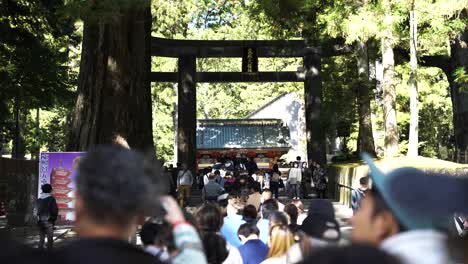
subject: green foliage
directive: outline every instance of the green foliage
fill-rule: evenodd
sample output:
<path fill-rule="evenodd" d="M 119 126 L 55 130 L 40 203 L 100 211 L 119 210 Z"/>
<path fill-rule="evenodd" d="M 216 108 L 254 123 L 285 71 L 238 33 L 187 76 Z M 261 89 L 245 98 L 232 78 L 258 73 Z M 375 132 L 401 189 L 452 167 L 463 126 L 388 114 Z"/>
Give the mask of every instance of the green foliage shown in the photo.
<path fill-rule="evenodd" d="M 30 0 L 5 0 L 0 2 L 0 34 L 2 38 L 0 45 L 0 96 L 0 130 L 3 134 L 5 143 L 12 140 L 14 133 L 14 123 L 13 108 L 16 104 L 21 111 L 20 126 L 28 130 L 33 121 L 28 116 L 29 110 L 38 108 L 47 109 L 52 109 L 58 106 L 70 106 L 73 102 L 73 86 L 77 76 L 68 69 L 68 47 L 77 44 L 79 40 L 74 33 L 74 27 L 71 21 L 57 16 L 57 11 L 63 7 L 63 1 Z M 26 135 L 26 148 L 30 150 L 33 141 L 29 142 Z"/>
<path fill-rule="evenodd" d="M 112 18 L 124 11 L 128 10 L 143 9 L 150 6 L 151 0 L 98 0 L 100 1 L 92 0 L 65 0 L 65 8 L 61 9 L 61 14 L 65 17 L 72 17 L 76 19 L 81 19 L 88 22 L 100 22 L 108 20 L 112 20 Z"/>
<path fill-rule="evenodd" d="M 450 145 L 449 138 L 453 133 L 451 100 L 449 95 L 448 82 L 443 72 L 437 68 L 423 68 L 418 71 L 419 109 L 419 137 L 420 141 L 419 148 L 421 155 L 431 157 L 448 158 L 443 155 L 441 147 Z M 396 86 L 397 92 L 397 115 L 400 134 L 402 141 L 402 153 L 406 152 L 405 143 L 406 145 L 409 135 L 409 92 L 407 88 L 410 72 L 409 65 L 405 64 L 397 67 L 396 68 L 398 82 Z"/>
<path fill-rule="evenodd" d="M 459 67 L 459 68 L 455 70 L 454 75 L 454 81 L 460 85 L 459 89 L 463 92 L 468 93 L 468 74 L 464 68 L 463 67 Z"/>

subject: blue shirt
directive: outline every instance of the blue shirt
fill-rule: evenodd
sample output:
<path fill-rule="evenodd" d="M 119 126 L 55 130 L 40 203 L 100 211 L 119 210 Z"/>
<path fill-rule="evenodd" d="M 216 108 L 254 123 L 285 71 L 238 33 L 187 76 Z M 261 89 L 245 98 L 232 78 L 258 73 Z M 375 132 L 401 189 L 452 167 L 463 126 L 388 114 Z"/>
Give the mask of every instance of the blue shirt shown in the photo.
<path fill-rule="evenodd" d="M 224 223 L 221 229 L 221 234 L 226 240 L 229 243 L 236 248 L 242 245 L 242 244 L 238 237 L 237 233 L 240 226 L 246 222 L 243 220 L 241 215 L 233 215 L 229 216 L 229 215 L 225 217 L 224 218 Z"/>
<path fill-rule="evenodd" d="M 257 223 L 257 227 L 260 231 L 260 236 L 259 234 L 260 239 L 263 243 L 268 244 L 269 230 L 269 220 L 267 219 L 263 219 L 262 217 Z"/>
<path fill-rule="evenodd" d="M 260 240 L 248 240 L 246 243 L 238 248 L 242 257 L 243 263 L 246 264 L 258 264 L 265 260 L 269 250 L 268 246 Z"/>

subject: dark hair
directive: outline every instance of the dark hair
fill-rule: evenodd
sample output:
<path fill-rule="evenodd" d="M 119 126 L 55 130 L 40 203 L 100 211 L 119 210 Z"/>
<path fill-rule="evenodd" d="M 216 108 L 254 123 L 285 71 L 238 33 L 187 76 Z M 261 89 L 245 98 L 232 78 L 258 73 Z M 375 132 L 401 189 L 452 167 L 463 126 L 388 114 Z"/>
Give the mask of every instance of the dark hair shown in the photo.
<path fill-rule="evenodd" d="M 276 163 L 275 163 L 272 168 L 272 171 L 278 173 L 280 173 L 278 164 Z"/>
<path fill-rule="evenodd" d="M 269 214 L 269 219 L 271 227 L 272 226 L 278 225 L 283 226 L 288 226 L 288 219 L 287 215 L 283 212 L 279 211 L 274 211 Z"/>
<path fill-rule="evenodd" d="M 300 161 L 301 159 L 300 155 L 299 157 L 298 155 L 296 158 L 297 161 Z"/>
<path fill-rule="evenodd" d="M 252 182 L 250 185 L 250 188 L 254 190 L 254 192 L 261 192 L 261 185 L 260 183 L 255 181 L 256 182 Z"/>
<path fill-rule="evenodd" d="M 258 216 L 256 207 L 253 205 L 249 204 L 244 207 L 243 212 L 242 214 L 244 218 L 257 219 L 257 215 Z"/>
<path fill-rule="evenodd" d="M 352 264 L 356 263 L 365 264 L 372 264 L 376 263 L 383 264 L 400 264 L 401 262 L 395 257 L 375 247 L 368 245 L 363 245 L 353 244 L 353 245 L 338 247 L 326 247 L 322 249 L 314 251 L 311 255 L 301 262 L 299 263 L 330 264 Z"/>
<path fill-rule="evenodd" d="M 171 225 L 166 222 L 158 223 L 146 222 L 142 227 L 140 233 L 140 237 L 144 246 L 150 245 L 163 246 L 167 246 L 170 252 L 176 249 L 174 242 Z"/>
<path fill-rule="evenodd" d="M 297 224 L 298 214 L 299 214 L 297 206 L 291 203 L 285 206 L 283 211 L 290 216 L 291 224 Z"/>
<path fill-rule="evenodd" d="M 215 170 L 214 173 L 214 175 L 220 175 L 220 171 L 219 170 Z"/>
<path fill-rule="evenodd" d="M 368 185 L 369 179 L 368 177 L 363 177 L 359 179 L 360 184 L 363 185 Z"/>
<path fill-rule="evenodd" d="M 160 206 L 159 202 L 154 197 L 160 196 L 162 183 L 160 184 L 161 167 L 158 161 L 150 160 L 146 159 L 142 154 L 116 145 L 106 145 L 104 146 L 98 146 L 88 151 L 82 160 L 78 169 L 76 180 L 76 189 L 83 202 L 84 207 L 90 218 L 97 223 L 105 225 L 110 224 L 125 227 L 136 217 L 155 213 L 154 209 Z"/>
<path fill-rule="evenodd" d="M 198 226 L 201 232 L 218 232 L 221 228 L 223 224 L 223 217 L 222 212 L 218 205 L 212 203 L 208 203 L 199 208 L 196 213 L 195 216 Z"/>
<path fill-rule="evenodd" d="M 278 203 L 275 199 L 271 199 L 264 201 L 264 202 L 261 207 L 262 213 L 262 217 L 265 219 L 269 219 L 270 214 L 275 211 L 278 211 L 279 208 Z"/>
<path fill-rule="evenodd" d="M 211 173 L 208 175 L 208 179 L 211 180 L 212 180 L 216 178 L 215 174 Z"/>
<path fill-rule="evenodd" d="M 243 223 L 239 228 L 237 233 L 239 237 L 241 235 L 245 237 L 248 237 L 252 234 L 260 235 L 260 230 L 258 229 L 256 225 L 251 224 L 247 223 Z"/>
<path fill-rule="evenodd" d="M 206 232 L 208 233 L 203 233 L 201 238 L 203 243 L 204 251 L 206 255 L 207 261 L 208 264 L 219 264 L 223 263 L 226 259 L 228 257 L 229 253 L 226 246 L 226 242 L 224 238 L 214 232 Z"/>
<path fill-rule="evenodd" d="M 52 192 L 52 188 L 51 184 L 43 184 L 41 187 L 42 192 L 45 193 L 50 193 Z"/>
<path fill-rule="evenodd" d="M 378 189 L 374 188 L 373 188 L 369 190 L 369 195 L 372 199 L 373 208 L 372 209 L 372 216 L 375 217 L 382 213 L 386 211 L 390 212 L 394 217 L 397 222 L 399 228 L 399 232 L 407 231 L 406 230 L 406 229 L 397 218 L 390 207 L 389 207 L 387 203 Z"/>

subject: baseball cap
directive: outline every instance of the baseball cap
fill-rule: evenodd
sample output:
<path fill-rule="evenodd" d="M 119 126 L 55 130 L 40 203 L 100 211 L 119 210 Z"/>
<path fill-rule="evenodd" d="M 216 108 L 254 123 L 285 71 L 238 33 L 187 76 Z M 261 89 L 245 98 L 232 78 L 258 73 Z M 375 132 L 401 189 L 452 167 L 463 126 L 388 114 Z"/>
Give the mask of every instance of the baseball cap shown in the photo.
<path fill-rule="evenodd" d="M 361 157 L 368 165 L 370 170 L 369 174 L 372 179 L 373 188 L 376 188 L 381 194 L 383 198 L 396 217 L 408 230 L 421 229 L 445 228 L 449 223 L 449 219 L 456 213 L 468 213 L 468 178 L 444 175 L 433 172 L 427 172 L 411 167 L 405 167 L 396 169 L 387 173 L 383 173 L 374 163 L 372 157 L 366 153 L 362 153 Z"/>
<path fill-rule="evenodd" d="M 311 237 L 329 241 L 338 241 L 341 236 L 339 225 L 335 218 L 334 208 L 332 203 L 328 200 L 313 200 L 310 205 L 308 211 L 308 216 L 304 220 L 302 224 L 300 229 L 306 234 Z"/>

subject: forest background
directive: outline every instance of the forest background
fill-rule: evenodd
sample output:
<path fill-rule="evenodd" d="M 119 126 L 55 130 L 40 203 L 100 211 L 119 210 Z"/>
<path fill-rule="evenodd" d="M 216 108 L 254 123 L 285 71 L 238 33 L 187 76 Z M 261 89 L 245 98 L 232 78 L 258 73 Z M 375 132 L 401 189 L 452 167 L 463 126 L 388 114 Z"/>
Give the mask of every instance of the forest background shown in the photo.
<path fill-rule="evenodd" d="M 448 77 L 457 83 L 457 87 L 462 93 L 468 90 L 466 68 L 456 68 L 449 77 L 440 67 L 427 67 L 430 61 L 424 59 L 450 56 L 452 42 L 467 28 L 467 0 L 354 0 L 321 1 L 317 0 L 173 0 L 152 0 L 151 4 L 152 18 L 152 35 L 165 38 L 218 40 L 267 39 L 306 39 L 313 45 L 327 45 L 333 41 L 352 48 L 322 60 L 323 106 L 322 125 L 329 138 L 334 138 L 337 127 L 349 127 L 350 131 L 345 150 L 350 153 L 361 149 L 359 135 L 364 126 L 372 132 L 370 136 L 381 156 L 388 147 L 385 133 L 389 120 L 384 119 L 386 100 L 383 67 L 389 46 L 393 49 L 394 73 L 390 78 L 396 92 L 395 103 L 396 111 L 395 134 L 397 154 L 407 154 L 410 134 L 410 80 L 417 80 L 418 121 L 419 129 L 417 148 L 420 155 L 445 159 L 454 158 L 454 125 L 451 84 Z M 0 152 L 19 158 L 37 158 L 38 151 L 65 151 L 76 97 L 84 23 L 70 15 L 74 10 L 73 1 L 53 0 L 1 0 L 0 5 L 0 107 Z M 224 83 L 224 84 L 197 84 L 197 115 L 199 119 L 242 118 L 284 92 L 296 91 L 303 97 L 303 83 Z M 157 157 L 170 162 L 174 157 L 174 115 L 176 107 L 176 83 L 152 83 L 153 135 Z M 197 71 L 241 71 L 241 59 L 197 59 Z M 300 59 L 265 59 L 259 59 L 259 71 L 294 71 L 303 65 Z M 415 75 L 410 64 L 411 10 L 417 14 L 417 57 L 420 62 Z M 177 59 L 152 58 L 152 71 L 177 71 Z M 361 119 L 366 110 L 366 100 L 369 104 L 371 124 Z M 363 50 L 365 51 L 366 66 L 362 66 Z M 368 96 L 363 98 L 363 87 Z M 123 5 L 128 0 L 118 0 Z"/>

